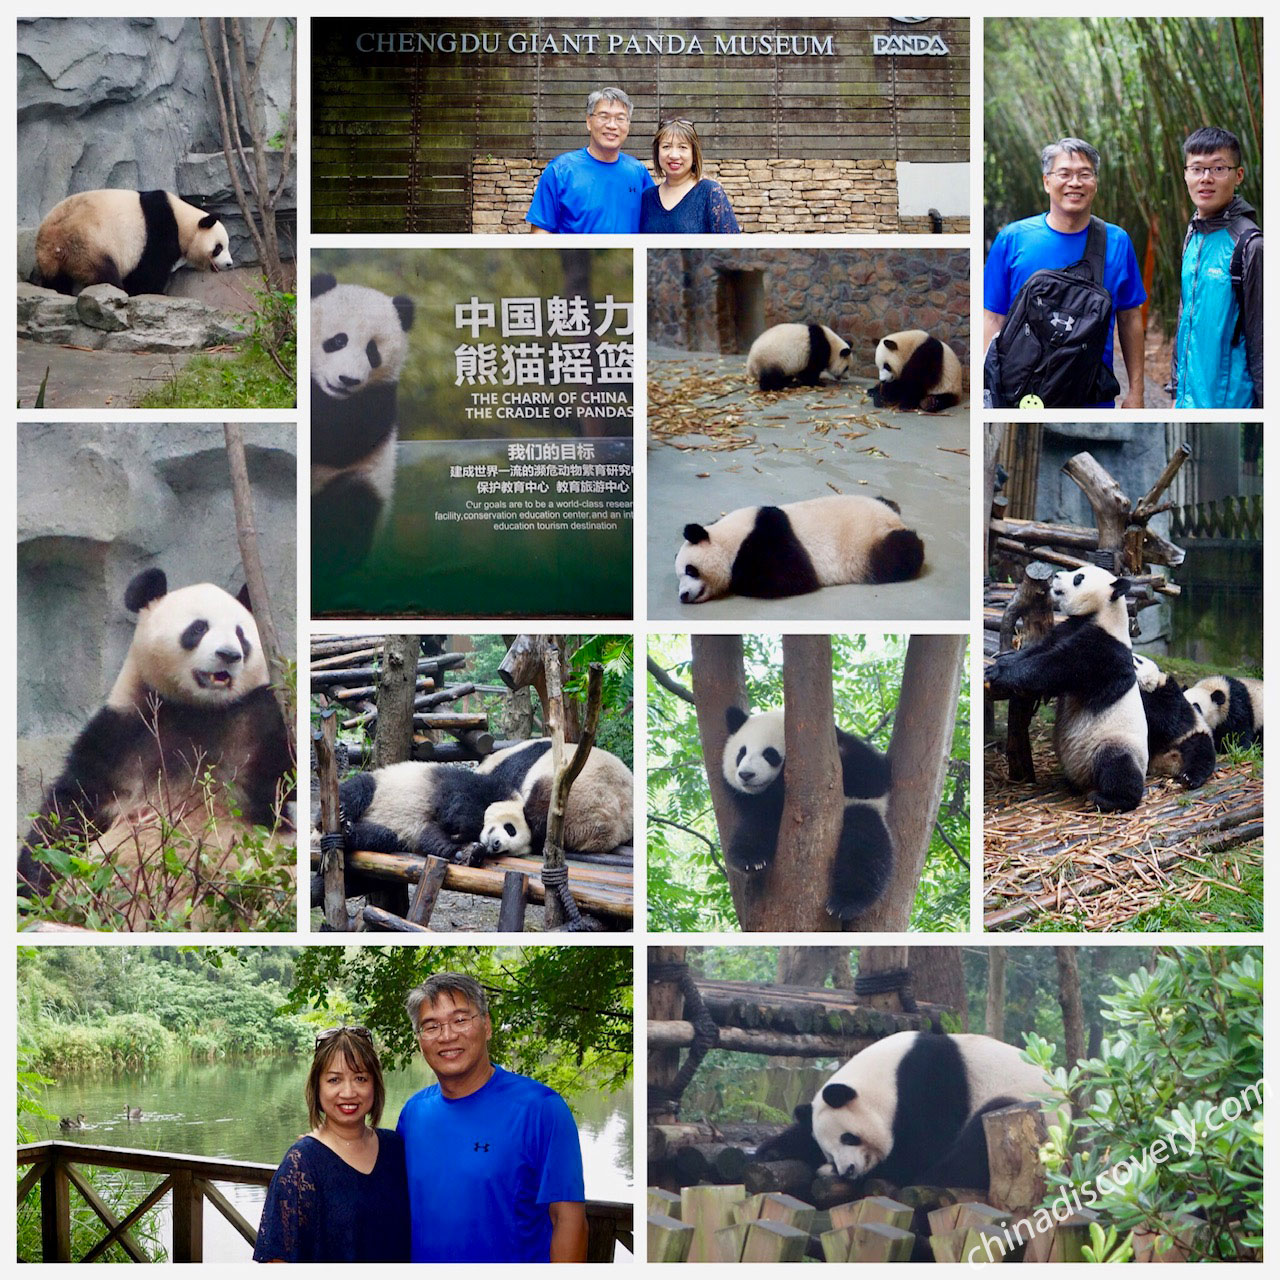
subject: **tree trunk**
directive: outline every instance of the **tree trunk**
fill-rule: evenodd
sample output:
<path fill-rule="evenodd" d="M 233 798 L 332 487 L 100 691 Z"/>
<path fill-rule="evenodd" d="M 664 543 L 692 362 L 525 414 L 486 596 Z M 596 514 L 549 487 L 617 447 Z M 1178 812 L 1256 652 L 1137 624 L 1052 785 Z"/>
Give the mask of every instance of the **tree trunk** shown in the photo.
<path fill-rule="evenodd" d="M 388 635 L 384 641 L 376 698 L 378 713 L 374 739 L 373 768 L 379 768 L 411 759 L 413 707 L 419 646 L 418 636 Z"/>
<path fill-rule="evenodd" d="M 846 947 L 781 946 L 778 955 L 778 984 L 821 989 L 827 977 L 831 975 L 835 989 L 851 990 L 853 985 L 850 963 L 850 949 Z"/>
<path fill-rule="evenodd" d="M 962 1031 L 969 1031 L 968 1001 L 964 979 L 961 950 L 958 946 L 912 946 L 908 953 L 908 964 L 912 977 L 912 988 L 916 999 L 943 1005 L 955 1011 L 959 1019 Z"/>
<path fill-rule="evenodd" d="M 1004 1040 L 1005 985 L 1007 954 L 1007 948 L 1000 946 L 991 946 L 988 950 L 988 977 L 985 1028 L 986 1034 L 1000 1040 Z"/>
<path fill-rule="evenodd" d="M 1059 1000 L 1062 1011 L 1064 1028 L 1064 1052 L 1067 1064 L 1073 1064 L 1081 1060 L 1085 1055 L 1084 1017 L 1076 948 L 1069 946 L 1055 946 L 1054 950 L 1057 961 L 1059 980 Z"/>
<path fill-rule="evenodd" d="M 651 966 L 648 987 L 648 1019 L 667 1023 L 682 1018 L 684 997 L 677 982 L 670 977 L 658 972 L 661 965 L 684 965 L 687 950 L 683 947 L 657 947 L 650 948 L 649 955 Z M 670 1086 L 679 1071 L 680 1050 L 676 1049 L 651 1049 L 648 1056 L 648 1083 L 661 1091 Z M 650 1123 L 660 1123 L 676 1114 L 676 1110 L 664 1104 L 649 1115 Z"/>

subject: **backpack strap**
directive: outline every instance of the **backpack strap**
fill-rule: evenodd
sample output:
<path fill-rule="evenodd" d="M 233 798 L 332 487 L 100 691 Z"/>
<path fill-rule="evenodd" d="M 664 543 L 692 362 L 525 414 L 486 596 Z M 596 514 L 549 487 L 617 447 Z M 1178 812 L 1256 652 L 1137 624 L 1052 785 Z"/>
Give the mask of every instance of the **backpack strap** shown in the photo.
<path fill-rule="evenodd" d="M 1098 286 L 1103 286 L 1107 238 L 1106 223 L 1095 215 L 1090 218 L 1084 253 L 1081 260 L 1087 264 L 1093 281 Z"/>
<path fill-rule="evenodd" d="M 1234 247 L 1229 267 L 1229 271 L 1232 290 L 1237 306 L 1237 318 L 1230 345 L 1236 345 L 1243 339 L 1244 323 L 1243 267 L 1246 248 L 1250 241 L 1263 233 L 1253 220 L 1242 215 L 1238 215 L 1228 221 L 1228 229 L 1234 241 Z"/>

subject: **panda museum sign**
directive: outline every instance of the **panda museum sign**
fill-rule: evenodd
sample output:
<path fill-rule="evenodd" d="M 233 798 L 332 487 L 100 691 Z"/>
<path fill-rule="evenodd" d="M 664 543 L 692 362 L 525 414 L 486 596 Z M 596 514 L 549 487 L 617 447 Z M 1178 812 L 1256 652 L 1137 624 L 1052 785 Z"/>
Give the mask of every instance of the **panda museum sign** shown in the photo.
<path fill-rule="evenodd" d="M 732 19 L 535 19 L 492 18 L 371 22 L 367 19 L 317 19 L 313 25 L 313 229 L 317 232 L 521 232 L 538 175 L 553 156 L 585 145 L 585 96 L 595 88 L 617 84 L 633 99 L 634 113 L 624 150 L 649 166 L 652 137 L 660 121 L 676 116 L 692 120 L 702 142 L 706 175 L 724 186 L 743 231 L 968 232 L 969 26 L 964 18 Z"/>

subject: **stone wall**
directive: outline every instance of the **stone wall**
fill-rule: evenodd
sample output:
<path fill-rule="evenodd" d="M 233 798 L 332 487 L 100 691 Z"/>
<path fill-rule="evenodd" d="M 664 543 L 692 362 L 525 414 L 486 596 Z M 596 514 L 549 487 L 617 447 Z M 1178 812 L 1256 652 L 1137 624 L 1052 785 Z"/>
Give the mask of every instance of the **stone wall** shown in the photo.
<path fill-rule="evenodd" d="M 960 249 L 800 249 L 737 248 L 650 250 L 648 256 L 648 332 L 650 343 L 690 350 L 744 354 L 756 332 L 777 323 L 817 321 L 837 330 L 855 349 L 855 367 L 870 374 L 876 342 L 888 332 L 922 327 L 952 345 L 967 373 L 969 354 L 969 254 Z M 743 281 L 756 279 L 763 304 L 759 323 L 745 334 L 736 311 L 753 292 Z"/>
<path fill-rule="evenodd" d="M 707 160 L 704 174 L 723 185 L 743 232 L 834 233 L 932 232 L 929 217 L 900 218 L 894 160 L 825 160 L 818 162 L 774 158 Z M 480 232 L 529 232 L 525 218 L 543 165 L 532 158 L 498 158 L 489 155 L 472 163 L 471 231 Z M 968 234 L 968 218 L 945 218 L 943 231 Z"/>

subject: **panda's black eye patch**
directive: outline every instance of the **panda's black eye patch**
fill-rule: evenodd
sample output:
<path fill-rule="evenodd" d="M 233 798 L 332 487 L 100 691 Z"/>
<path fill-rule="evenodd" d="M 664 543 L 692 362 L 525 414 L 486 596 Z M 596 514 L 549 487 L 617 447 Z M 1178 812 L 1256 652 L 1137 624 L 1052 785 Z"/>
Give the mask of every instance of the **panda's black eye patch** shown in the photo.
<path fill-rule="evenodd" d="M 241 646 L 245 658 L 248 658 L 253 648 L 252 644 L 248 641 L 246 636 L 242 627 L 237 626 L 236 630 L 236 634 Z"/>
<path fill-rule="evenodd" d="M 366 351 L 367 358 L 371 368 L 376 369 L 383 362 L 375 339 L 370 341 L 367 346 Z"/>
<path fill-rule="evenodd" d="M 782 755 L 775 749 L 769 746 L 763 753 L 764 758 L 771 766 L 776 767 L 780 766 L 782 762 Z"/>
<path fill-rule="evenodd" d="M 746 754 L 746 746 L 740 747 L 735 759 L 735 764 L 740 764 L 743 760 Z"/>
<path fill-rule="evenodd" d="M 1077 586 L 1081 585 L 1084 580 L 1084 576 L 1083 573 L 1077 573 L 1073 579 L 1073 584 Z"/>
<path fill-rule="evenodd" d="M 840 1140 L 843 1145 L 854 1146 L 858 1146 L 862 1144 L 862 1140 L 858 1135 L 846 1132 L 842 1134 Z"/>
<path fill-rule="evenodd" d="M 348 342 L 348 336 L 345 332 L 340 332 L 325 340 L 322 345 L 323 351 L 328 354 L 332 354 L 345 348 Z"/>
<path fill-rule="evenodd" d="M 191 651 L 196 648 L 209 629 L 209 623 L 205 620 L 197 620 L 188 625 L 179 638 L 179 643 L 184 650 Z"/>
<path fill-rule="evenodd" d="M 693 579 L 700 579 L 701 575 L 696 566 L 686 566 L 684 571 L 685 575 Z"/>
<path fill-rule="evenodd" d="M 513 824 L 508 822 L 509 823 L 504 824 L 504 829 L 509 837 L 515 837 L 516 833 L 516 830 Z"/>

